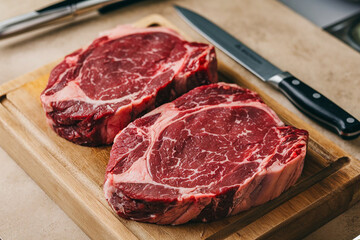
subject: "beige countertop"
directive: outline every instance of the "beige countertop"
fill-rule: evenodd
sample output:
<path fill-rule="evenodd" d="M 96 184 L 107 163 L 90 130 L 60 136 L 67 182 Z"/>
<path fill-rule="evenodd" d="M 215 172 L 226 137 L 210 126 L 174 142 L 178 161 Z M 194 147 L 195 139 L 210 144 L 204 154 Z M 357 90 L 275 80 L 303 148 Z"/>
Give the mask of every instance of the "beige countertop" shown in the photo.
<path fill-rule="evenodd" d="M 191 8 L 208 16 L 213 16 L 214 21 L 233 33 L 237 37 L 241 39 L 242 34 L 252 34 L 262 40 L 246 43 L 265 55 L 281 49 L 280 43 L 268 52 L 265 48 L 271 43 L 268 36 L 263 36 L 254 28 L 253 32 L 245 33 L 241 31 L 240 24 L 247 24 L 246 17 L 257 12 L 248 12 L 246 6 L 255 5 L 262 7 L 267 7 L 261 0 L 241 0 L 231 1 L 203 0 L 169 1 L 159 0 L 139 3 L 103 16 L 94 16 L 66 25 L 55 28 L 49 28 L 22 35 L 8 40 L 0 41 L 0 84 L 12 80 L 18 76 L 34 70 L 47 63 L 58 59 L 78 48 L 84 46 L 97 36 L 98 32 L 111 28 L 119 24 L 130 23 L 152 13 L 162 14 L 194 38 L 200 41 L 205 41 L 180 19 L 172 8 L 173 2 Z M 0 178 L 0 238 L 5 240 L 16 239 L 89 239 L 72 221 L 0 147 L 0 164 L 2 171 Z M 283 51 L 291 51 L 298 61 L 294 63 L 290 59 L 288 65 L 284 64 L 280 67 L 288 70 L 330 98 L 360 120 L 360 68 L 350 68 L 360 65 L 360 54 L 339 42 L 338 51 L 330 50 L 336 52 L 334 58 L 338 59 L 338 64 L 331 66 L 326 58 L 314 63 L 311 58 L 311 49 L 299 52 L 296 47 Z M 360 160 L 360 138 L 350 141 L 345 141 L 315 123 L 303 115 L 277 91 L 259 81 L 252 75 L 223 54 L 218 51 L 218 57 L 231 66 L 239 73 L 254 84 L 261 87 L 279 102 L 306 121 L 349 153 Z M 327 239 L 331 240 L 352 239 L 360 234 L 360 202 L 310 235 L 305 239 Z M 0 1 L 0 20 L 22 14 L 49 4 L 46 0 L 11 1 Z M 293 27 L 303 24 L 317 32 L 316 26 L 312 27 L 310 23 L 299 16 Z M 329 42 L 336 42 L 337 40 L 329 36 Z M 301 40 L 295 40 L 297 45 L 302 45 Z M 344 72 L 338 71 L 339 66 L 344 68 Z M 279 4 L 283 11 L 290 11 Z M 321 48 L 324 43 L 316 43 Z M 276 59 L 268 57 L 276 63 Z M 321 77 L 319 73 L 327 73 Z"/>

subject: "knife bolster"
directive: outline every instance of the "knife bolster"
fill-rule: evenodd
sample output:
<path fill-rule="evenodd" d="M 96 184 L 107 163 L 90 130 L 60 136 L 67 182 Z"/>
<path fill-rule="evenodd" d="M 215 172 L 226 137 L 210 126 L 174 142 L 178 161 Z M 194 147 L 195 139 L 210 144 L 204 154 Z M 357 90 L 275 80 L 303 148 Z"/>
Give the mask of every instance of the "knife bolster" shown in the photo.
<path fill-rule="evenodd" d="M 279 89 L 279 85 L 281 81 L 287 78 L 292 77 L 294 76 L 288 72 L 283 72 L 278 74 L 277 74 L 268 79 L 267 82 L 269 83 L 276 88 Z"/>

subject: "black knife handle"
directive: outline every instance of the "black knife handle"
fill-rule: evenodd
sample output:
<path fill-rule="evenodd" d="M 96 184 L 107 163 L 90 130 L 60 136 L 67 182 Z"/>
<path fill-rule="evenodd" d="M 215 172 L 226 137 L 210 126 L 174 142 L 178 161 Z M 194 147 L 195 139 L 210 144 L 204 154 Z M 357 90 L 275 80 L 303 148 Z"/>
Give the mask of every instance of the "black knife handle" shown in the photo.
<path fill-rule="evenodd" d="M 286 72 L 282 74 L 282 79 L 277 83 L 277 87 L 281 90 L 294 105 L 303 112 L 311 117 L 324 123 L 334 130 L 344 139 L 353 139 L 360 135 L 360 123 L 357 119 L 341 108 L 329 99 L 289 73 Z"/>

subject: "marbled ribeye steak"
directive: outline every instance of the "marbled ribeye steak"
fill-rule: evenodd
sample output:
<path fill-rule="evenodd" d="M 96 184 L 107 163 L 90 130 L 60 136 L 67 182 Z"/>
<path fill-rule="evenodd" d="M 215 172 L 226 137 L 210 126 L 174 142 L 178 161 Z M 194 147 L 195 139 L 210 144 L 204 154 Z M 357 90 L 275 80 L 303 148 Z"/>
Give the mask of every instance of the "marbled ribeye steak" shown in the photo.
<path fill-rule="evenodd" d="M 104 187 L 105 196 L 111 206 L 120 216 L 139 221 L 161 224 L 182 224 L 191 220 L 207 222 L 236 214 L 249 208 L 266 202 L 278 196 L 296 182 L 302 172 L 308 136 L 307 131 L 285 125 L 269 107 L 265 105 L 256 93 L 233 84 L 219 83 L 196 88 L 170 103 L 165 104 L 131 123 L 116 136 L 107 169 Z"/>
<path fill-rule="evenodd" d="M 172 100 L 191 89 L 197 86 L 217 82 L 217 66 L 214 47 L 200 43 L 187 42 L 175 32 L 169 29 L 161 27 L 146 28 L 142 29 L 129 26 L 120 26 L 114 29 L 104 33 L 89 46 L 78 50 L 69 55 L 52 70 L 48 84 L 41 95 L 41 100 L 48 122 L 58 135 L 78 144 L 96 146 L 94 145 L 111 144 L 115 135 L 132 121 L 141 115 L 164 103 Z"/>

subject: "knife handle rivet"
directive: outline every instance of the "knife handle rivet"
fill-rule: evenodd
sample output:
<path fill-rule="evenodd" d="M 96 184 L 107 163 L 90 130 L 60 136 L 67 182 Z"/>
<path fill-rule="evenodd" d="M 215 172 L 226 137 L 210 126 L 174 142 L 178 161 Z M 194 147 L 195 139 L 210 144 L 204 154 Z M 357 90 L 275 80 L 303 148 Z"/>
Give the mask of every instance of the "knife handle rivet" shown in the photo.
<path fill-rule="evenodd" d="M 312 96 L 314 97 L 312 98 L 318 99 L 322 96 L 318 93 L 314 93 Z"/>
<path fill-rule="evenodd" d="M 355 121 L 355 119 L 350 117 L 345 120 L 349 123 L 354 123 Z"/>
<path fill-rule="evenodd" d="M 300 83 L 300 81 L 295 79 L 296 80 L 292 80 L 292 84 L 295 85 L 299 85 Z"/>

